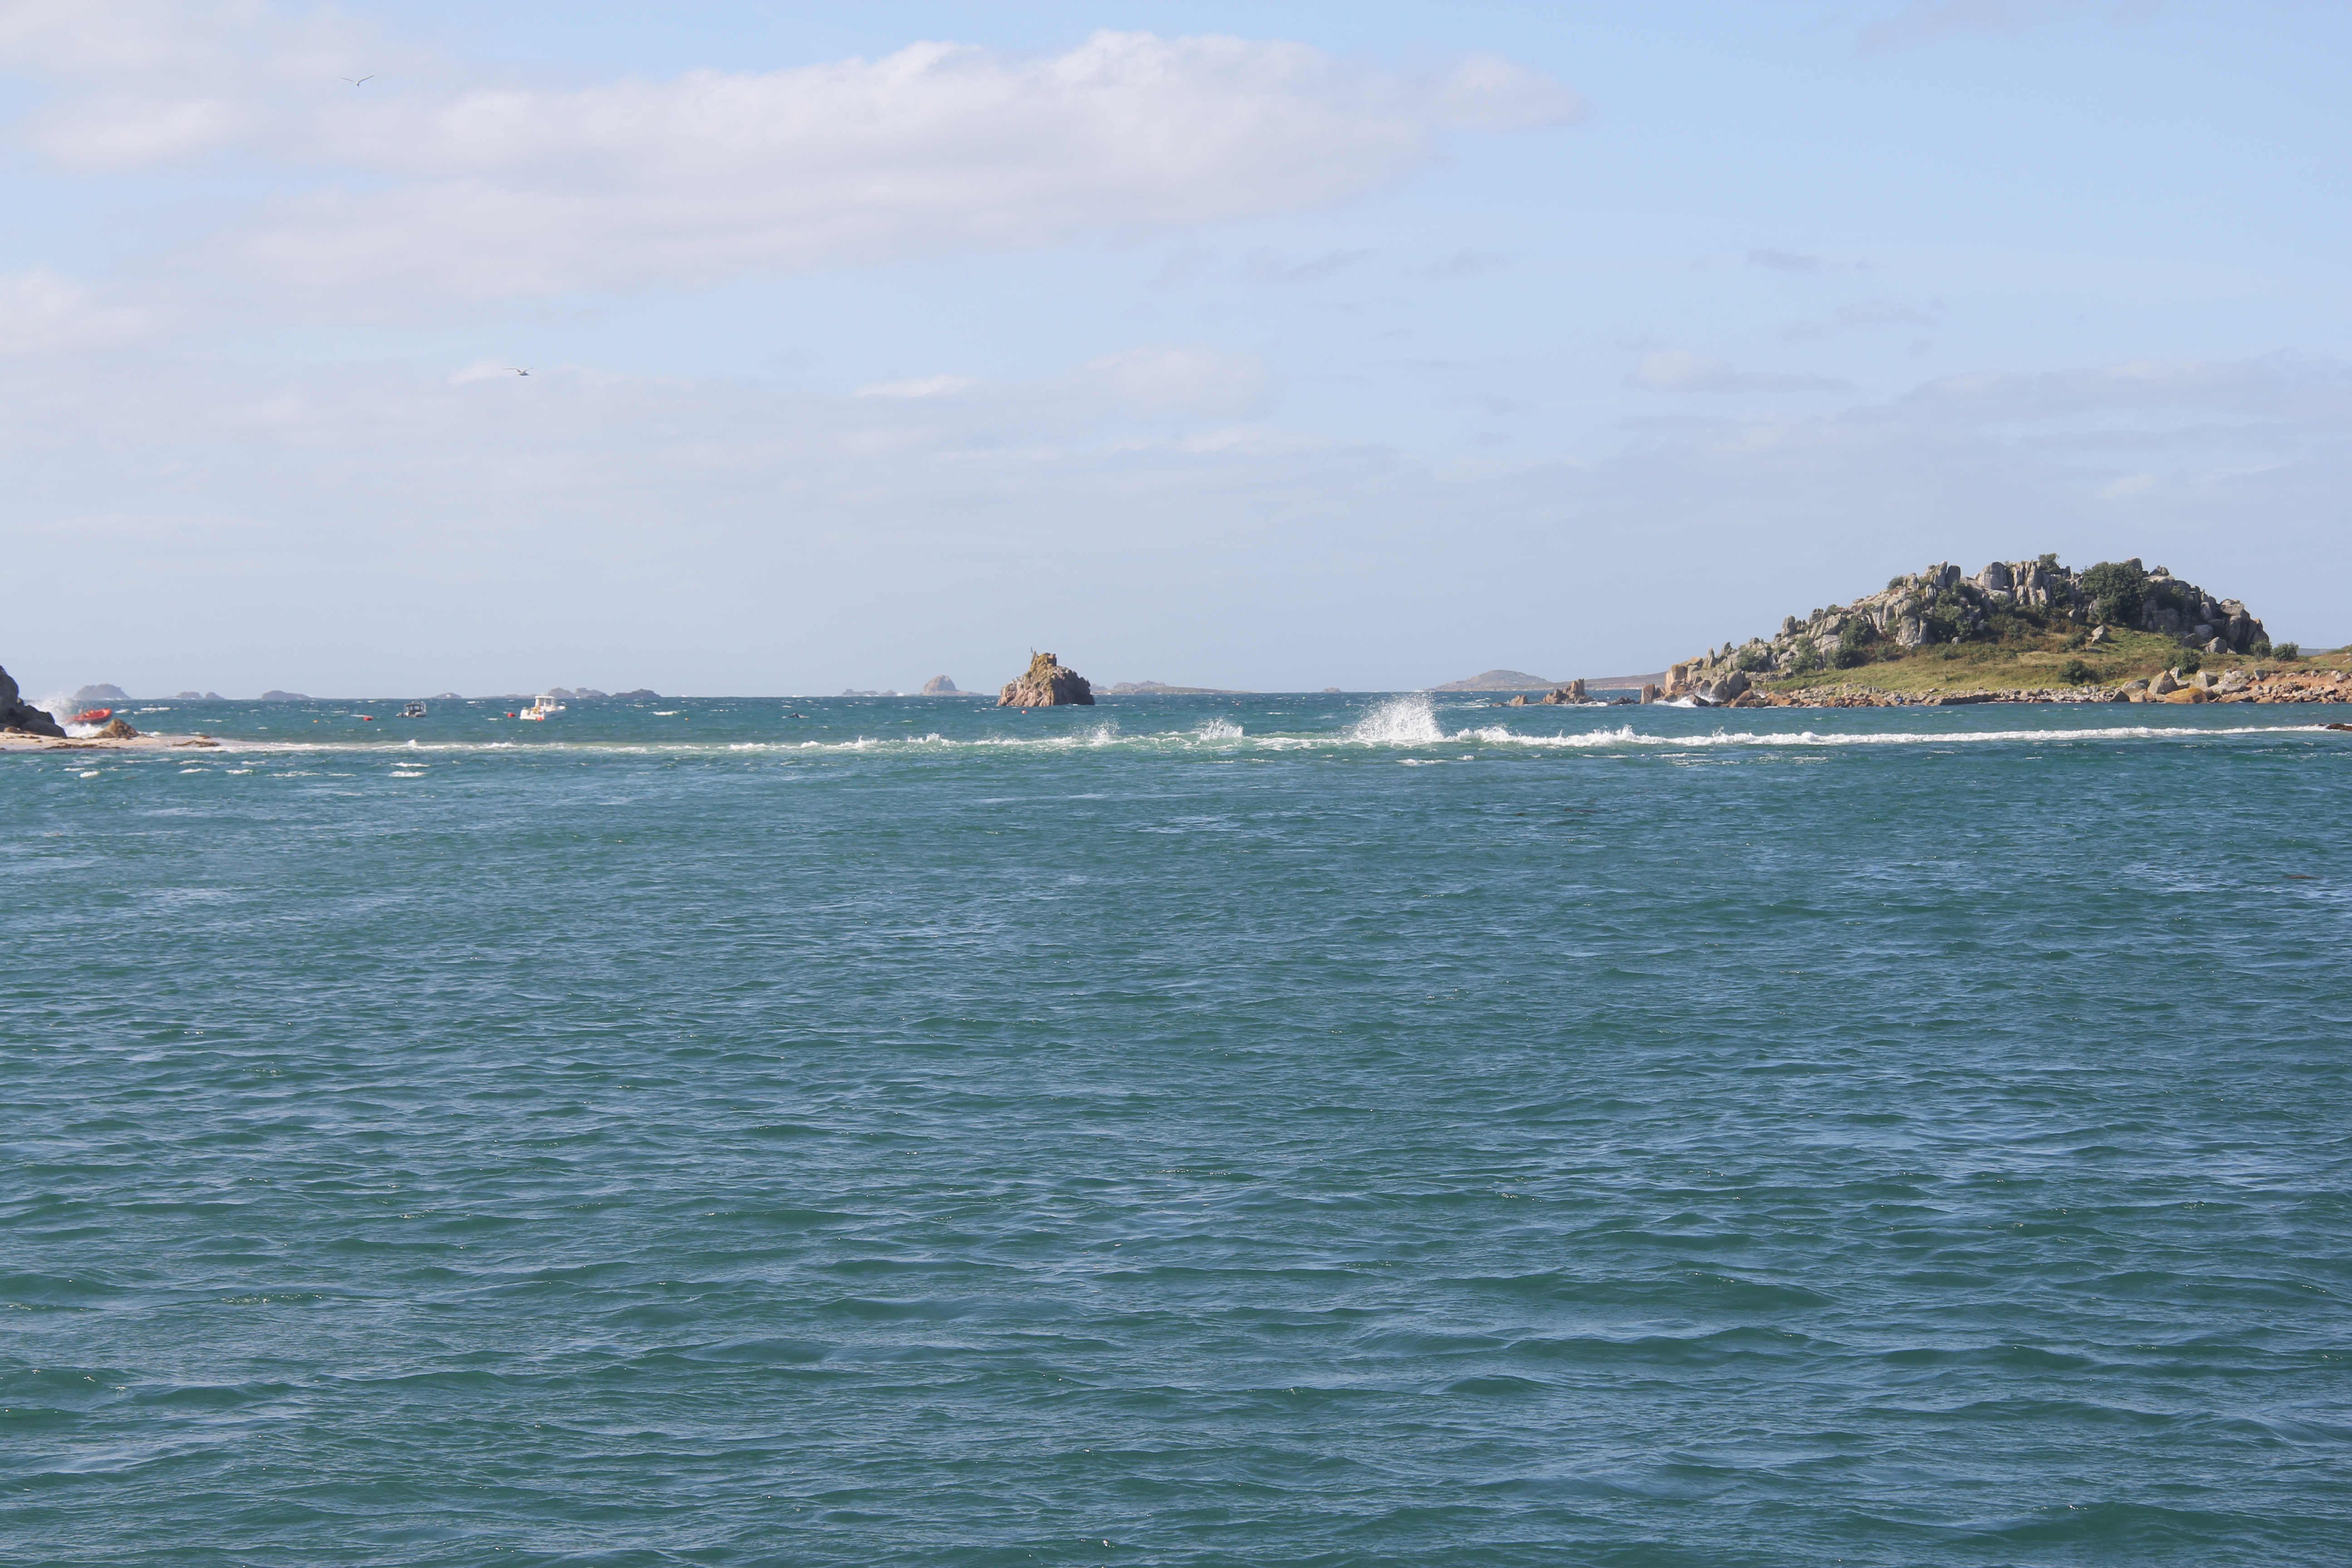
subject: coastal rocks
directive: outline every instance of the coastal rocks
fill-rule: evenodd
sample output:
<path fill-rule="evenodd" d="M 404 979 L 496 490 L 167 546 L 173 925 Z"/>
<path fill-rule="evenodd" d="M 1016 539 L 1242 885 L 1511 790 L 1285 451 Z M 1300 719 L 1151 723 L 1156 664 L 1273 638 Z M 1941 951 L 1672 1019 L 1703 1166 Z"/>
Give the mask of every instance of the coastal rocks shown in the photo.
<path fill-rule="evenodd" d="M 2148 690 L 2151 697 L 2164 697 L 2179 689 L 2179 686 L 2175 672 L 2168 670 L 2160 673 L 2149 682 Z"/>
<path fill-rule="evenodd" d="M 920 689 L 920 694 L 928 696 L 947 695 L 961 695 L 951 679 L 942 674 L 927 680 Z"/>
<path fill-rule="evenodd" d="M 131 700 L 130 694 L 118 685 L 108 683 L 95 683 L 81 687 L 73 695 L 72 700 L 79 707 L 86 708 L 96 705 L 126 702 Z"/>
<path fill-rule="evenodd" d="M 1580 678 L 1560 686 L 1531 700 L 1526 693 L 1519 693 L 1496 705 L 1512 707 L 1523 707 L 1531 705 L 1585 705 L 1596 703 L 1596 700 L 1588 695 L 1587 682 Z"/>
<path fill-rule="evenodd" d="M 1718 679 L 1697 682 L 1685 693 L 1697 706 L 1727 706 L 1750 690 L 1751 683 L 1747 673 L 1735 669 Z"/>
<path fill-rule="evenodd" d="M 65 731 L 54 717 L 43 710 L 21 700 L 18 684 L 4 668 L 0 668 L 0 730 L 10 730 L 53 738 L 64 738 Z"/>
<path fill-rule="evenodd" d="M 137 738 L 141 732 L 124 720 L 117 717 L 97 731 L 94 738 L 111 740 L 125 740 Z"/>
<path fill-rule="evenodd" d="M 1052 652 L 1034 654 L 1024 675 L 1003 688 L 997 706 L 1024 708 L 1066 705 L 1096 705 L 1090 684 L 1084 677 L 1059 664 Z"/>
<path fill-rule="evenodd" d="M 2137 560 L 2108 562 L 2077 572 L 2047 554 L 2032 560 L 1989 563 L 1970 577 L 1949 561 L 1890 579 L 1884 589 L 1843 605 L 1781 618 L 1776 635 L 1717 647 L 1670 669 L 1664 689 L 1665 700 L 1701 700 L 1701 689 L 1736 668 L 1763 681 L 1799 676 L 1816 685 L 1824 673 L 1877 663 L 1953 658 L 1966 663 L 2006 662 L 2002 655 L 2062 655 L 2089 647 L 2112 655 L 2129 631 L 2178 635 L 2210 655 L 2267 657 L 2271 647 L 2264 626 L 2237 600 L 2221 599 L 2160 568 L 2146 570 Z M 2074 626 L 2095 626 L 2087 637 L 2073 637 Z"/>

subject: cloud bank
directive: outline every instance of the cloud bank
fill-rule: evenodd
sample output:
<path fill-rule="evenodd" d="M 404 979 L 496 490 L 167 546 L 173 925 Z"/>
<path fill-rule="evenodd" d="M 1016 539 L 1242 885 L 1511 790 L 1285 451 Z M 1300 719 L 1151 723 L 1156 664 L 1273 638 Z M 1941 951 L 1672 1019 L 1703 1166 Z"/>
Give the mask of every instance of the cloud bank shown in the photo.
<path fill-rule="evenodd" d="M 116 47 L 61 7 L 36 5 L 0 37 L 0 61 L 43 64 L 63 89 L 20 130 L 20 144 L 63 169 L 122 173 L 231 156 L 279 169 L 279 192 L 225 247 L 244 266 L 280 281 L 325 290 L 399 288 L 474 301 L 681 284 L 969 250 L 1031 249 L 1092 238 L 1132 239 L 1341 203 L 1395 184 L 1436 159 L 1446 132 L 1516 131 L 1573 118 L 1576 98 L 1550 78 L 1494 57 L 1472 56 L 1427 72 L 1392 72 L 1293 42 L 1101 31 L 1060 54 L 1023 55 L 963 44 L 919 42 L 887 56 L 761 72 L 706 70 L 573 87 L 499 84 L 452 87 L 389 70 L 355 90 L 340 80 L 364 68 L 360 41 L 302 36 L 250 6 L 215 9 L 215 25 L 274 34 L 257 59 L 226 58 L 186 19 L 115 5 L 121 24 L 158 29 L 142 47 Z"/>

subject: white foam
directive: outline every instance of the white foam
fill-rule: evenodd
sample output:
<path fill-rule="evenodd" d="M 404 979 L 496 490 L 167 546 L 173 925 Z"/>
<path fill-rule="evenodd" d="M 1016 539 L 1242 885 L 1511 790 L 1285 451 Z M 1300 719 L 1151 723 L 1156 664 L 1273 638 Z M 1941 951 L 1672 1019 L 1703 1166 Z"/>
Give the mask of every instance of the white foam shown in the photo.
<path fill-rule="evenodd" d="M 1654 752 L 1727 748 L 1956 747 L 1990 744 L 2176 742 L 2252 737 L 2313 737 L 2325 728 L 2313 722 L 2213 727 L 2127 724 L 2065 728 L 1937 731 L 1926 710 L 1906 710 L 1899 728 L 1862 730 L 1714 731 L 1701 734 L 1636 729 L 1629 723 L 1546 732 L 1520 732 L 1496 722 L 1448 731 L 1426 696 L 1389 700 L 1342 731 L 1248 734 L 1228 719 L 1213 718 L 1189 731 L 1123 732 L 1115 720 L 1055 735 L 986 734 L 957 739 L 939 734 L 814 740 L 785 733 L 771 740 L 742 742 L 553 741 L 391 742 L 234 739 L 216 742 L 227 755 L 265 753 L 281 756 L 393 754 L 398 766 L 421 766 L 425 757 L 482 755 L 507 750 L 539 755 L 692 758 L 769 752 L 891 755 L 927 752 L 1049 755 L 1082 750 L 1108 750 L 1144 754 L 1205 752 L 1275 754 L 1379 748 L 1476 747 L 1491 754 L 1516 750 Z"/>
<path fill-rule="evenodd" d="M 1347 731 L 1347 738 L 1361 743 L 1383 745 L 1436 744 L 1448 739 L 1437 722 L 1433 705 L 1427 696 L 1411 695 L 1390 700 L 1374 709 Z"/>

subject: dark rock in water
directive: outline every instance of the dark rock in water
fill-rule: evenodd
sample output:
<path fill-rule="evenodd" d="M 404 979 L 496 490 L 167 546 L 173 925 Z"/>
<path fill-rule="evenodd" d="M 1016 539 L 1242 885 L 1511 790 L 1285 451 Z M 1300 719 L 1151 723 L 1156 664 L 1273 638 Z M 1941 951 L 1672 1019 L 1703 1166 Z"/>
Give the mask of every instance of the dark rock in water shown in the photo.
<path fill-rule="evenodd" d="M 56 719 L 45 710 L 21 700 L 18 684 L 4 668 L 0 668 L 0 729 L 10 729 L 54 738 L 63 738 L 66 732 Z"/>
<path fill-rule="evenodd" d="M 1523 707 L 1528 705 L 1528 700 L 1525 693 L 1513 696 L 1501 705 Z"/>
<path fill-rule="evenodd" d="M 998 706 L 1026 708 L 1059 705 L 1096 705 L 1089 682 L 1075 671 L 1060 665 L 1053 653 L 1034 654 L 1029 668 L 1022 678 L 1003 687 Z"/>
<path fill-rule="evenodd" d="M 100 739 L 122 740 L 136 738 L 140 732 L 124 720 L 118 717 L 95 732 Z"/>
<path fill-rule="evenodd" d="M 274 689 L 262 693 L 259 700 L 265 701 L 306 701 L 310 700 L 307 694 Z"/>
<path fill-rule="evenodd" d="M 961 694 L 951 679 L 943 674 L 928 679 L 920 689 L 921 695 L 940 695 Z"/>
<path fill-rule="evenodd" d="M 1589 701 L 1585 679 L 1579 678 L 1545 694 L 1538 700 L 1543 705 L 1581 705 Z"/>
<path fill-rule="evenodd" d="M 614 694 L 616 699 L 643 700 L 659 700 L 659 694 L 649 689 L 639 689 Z M 455 694 L 444 694 L 451 696 Z"/>
<path fill-rule="evenodd" d="M 130 695 L 119 686 L 110 683 L 95 683 L 79 688 L 73 695 L 73 701 L 85 707 L 99 703 L 114 703 L 131 700 Z"/>

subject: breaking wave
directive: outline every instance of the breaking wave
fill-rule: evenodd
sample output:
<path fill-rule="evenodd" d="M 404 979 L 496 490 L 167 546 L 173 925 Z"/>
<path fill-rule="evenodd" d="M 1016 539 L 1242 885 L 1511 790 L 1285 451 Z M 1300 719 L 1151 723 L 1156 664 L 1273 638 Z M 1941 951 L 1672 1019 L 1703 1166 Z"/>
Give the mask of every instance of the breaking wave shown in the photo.
<path fill-rule="evenodd" d="M 1443 742 L 1450 738 L 1441 729 L 1429 697 L 1413 695 L 1391 699 L 1375 708 L 1347 731 L 1348 738 L 1358 742 L 1377 745 L 1419 745 Z"/>

